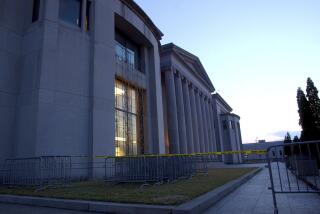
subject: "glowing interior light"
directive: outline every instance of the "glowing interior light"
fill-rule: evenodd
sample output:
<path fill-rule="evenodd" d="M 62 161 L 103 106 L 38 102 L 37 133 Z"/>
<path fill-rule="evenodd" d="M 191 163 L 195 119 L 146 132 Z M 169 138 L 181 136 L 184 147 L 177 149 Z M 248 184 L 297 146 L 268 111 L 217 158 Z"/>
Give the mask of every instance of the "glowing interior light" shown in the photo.
<path fill-rule="evenodd" d="M 115 150 L 116 154 L 116 156 L 125 156 L 125 154 L 121 148 L 119 147 L 115 147 L 116 152 Z"/>
<path fill-rule="evenodd" d="M 124 94 L 124 90 L 117 87 L 115 87 L 115 95 L 123 95 Z"/>
<path fill-rule="evenodd" d="M 125 138 L 121 137 L 115 137 L 116 142 L 117 141 L 120 141 L 125 142 L 127 140 Z"/>

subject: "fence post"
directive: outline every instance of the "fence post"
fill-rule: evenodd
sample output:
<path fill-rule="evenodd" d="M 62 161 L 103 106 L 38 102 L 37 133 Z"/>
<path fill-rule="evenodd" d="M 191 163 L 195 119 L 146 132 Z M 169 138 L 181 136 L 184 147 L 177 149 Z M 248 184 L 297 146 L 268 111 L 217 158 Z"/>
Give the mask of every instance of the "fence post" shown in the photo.
<path fill-rule="evenodd" d="M 266 155 L 268 161 L 269 177 L 270 175 L 271 187 L 273 200 L 274 208 L 274 214 L 278 214 L 278 210 L 276 198 L 274 188 L 273 177 L 272 173 L 270 160 L 269 155 L 269 151 L 270 147 L 269 149 L 268 147 Z"/>

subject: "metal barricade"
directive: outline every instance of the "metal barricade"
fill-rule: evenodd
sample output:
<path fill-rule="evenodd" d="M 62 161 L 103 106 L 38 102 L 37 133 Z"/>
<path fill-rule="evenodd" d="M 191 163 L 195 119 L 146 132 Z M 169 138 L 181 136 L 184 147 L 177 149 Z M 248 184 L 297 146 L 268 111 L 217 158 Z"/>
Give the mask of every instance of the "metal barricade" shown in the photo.
<path fill-rule="evenodd" d="M 320 193 L 320 179 L 319 175 L 320 163 L 320 141 L 310 141 L 308 142 L 292 143 L 280 145 L 272 146 L 267 149 L 267 157 L 269 173 L 270 177 L 270 181 L 273 199 L 274 209 L 274 213 L 278 213 L 278 209 L 276 197 L 276 194 L 301 193 Z M 283 154 L 277 152 L 282 149 L 284 151 Z"/>
<path fill-rule="evenodd" d="M 4 178 L 5 168 L 4 169 L 4 164 L 0 164 L 0 186 L 3 185 Z"/>
<path fill-rule="evenodd" d="M 71 180 L 71 158 L 68 156 L 40 156 L 42 157 L 24 158 L 5 159 L 3 178 L 3 185 L 13 185 L 36 186 L 52 185 L 63 184 L 69 184 Z"/>
<path fill-rule="evenodd" d="M 122 182 L 161 182 L 172 181 L 176 180 L 180 178 L 186 178 L 191 176 L 196 173 L 202 172 L 207 174 L 207 164 L 208 158 L 203 156 L 199 156 L 187 155 L 183 156 L 179 155 L 172 155 L 168 156 L 147 156 L 125 157 L 111 157 L 105 159 L 105 179 L 109 181 Z"/>

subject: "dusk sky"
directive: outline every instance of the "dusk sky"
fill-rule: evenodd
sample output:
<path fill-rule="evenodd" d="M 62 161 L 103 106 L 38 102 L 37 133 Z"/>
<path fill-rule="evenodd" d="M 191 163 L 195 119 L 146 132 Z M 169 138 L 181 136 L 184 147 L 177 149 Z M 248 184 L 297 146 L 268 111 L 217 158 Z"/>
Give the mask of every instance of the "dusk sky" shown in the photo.
<path fill-rule="evenodd" d="M 242 138 L 244 143 L 255 142 L 256 139 L 275 140 L 283 140 L 285 131 L 294 132 L 299 131 L 296 97 L 296 90 L 300 86 L 305 90 L 307 77 L 311 77 L 316 85 L 320 90 L 320 0 L 315 0 L 209 0 L 135 0 L 142 7 L 158 27 L 165 34 L 161 44 L 172 42 L 199 57 L 216 89 L 232 107 L 235 113 L 241 117 Z"/>

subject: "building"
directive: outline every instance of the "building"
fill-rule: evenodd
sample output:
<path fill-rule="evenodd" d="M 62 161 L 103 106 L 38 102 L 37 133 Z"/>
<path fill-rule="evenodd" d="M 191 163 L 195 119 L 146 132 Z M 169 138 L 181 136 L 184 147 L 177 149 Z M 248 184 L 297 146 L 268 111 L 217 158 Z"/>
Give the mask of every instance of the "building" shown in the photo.
<path fill-rule="evenodd" d="M 161 54 L 161 64 L 163 92 L 165 139 L 166 151 L 169 153 L 180 153 L 184 154 L 197 152 L 210 152 L 217 151 L 216 146 L 216 142 L 214 130 L 213 113 L 213 108 L 211 94 L 215 90 L 200 61 L 197 57 L 177 46 L 173 44 L 162 45 Z"/>
<path fill-rule="evenodd" d="M 233 120 L 238 122 L 239 118 L 230 113 L 230 109 L 223 113 L 216 110 L 214 88 L 199 59 L 193 55 L 171 44 L 161 47 L 160 41 L 163 35 L 141 8 L 133 0 L 114 0 L 110 1 L 100 0 L 0 0 L 0 118 L 0 160 L 12 157 L 29 157 L 51 155 L 81 155 L 89 157 L 89 162 L 93 162 L 98 155 L 126 155 L 205 152 L 241 148 L 227 145 L 233 142 L 227 135 L 220 133 L 221 122 Z M 185 104 L 189 95 L 190 106 Z M 168 56 L 172 56 L 173 61 L 167 61 Z M 173 86 L 176 94 L 170 93 Z M 194 92 L 195 99 L 190 99 Z M 172 79 L 173 75 L 181 77 Z"/>
<path fill-rule="evenodd" d="M 269 153 L 270 156 L 268 157 L 272 158 L 276 158 L 283 157 L 284 155 L 284 150 L 283 152 L 284 147 L 281 145 L 285 145 L 283 141 L 270 141 L 268 142 L 264 140 L 262 140 L 255 143 L 253 143 L 243 144 L 243 149 L 246 150 L 266 150 L 270 147 L 273 146 L 277 146 L 273 148 L 272 147 Z M 266 161 L 267 157 L 266 158 L 266 154 L 249 154 L 251 155 L 246 155 L 244 158 L 244 160 L 248 162 L 253 161 Z"/>
<path fill-rule="evenodd" d="M 217 146 L 217 151 L 243 151 L 240 123 L 240 117 L 232 112 L 232 108 L 228 104 L 218 93 L 217 93 L 212 95 L 213 99 L 214 123 L 215 121 L 216 127 L 215 129 Z M 243 163 L 243 155 L 239 154 L 231 154 L 229 155 L 223 155 L 222 157 L 224 162 L 229 163 Z"/>

